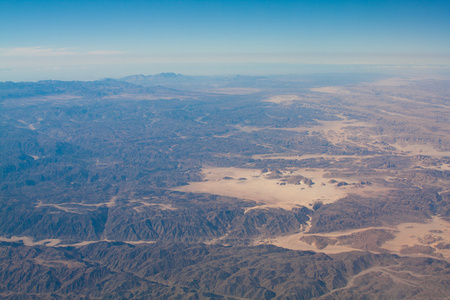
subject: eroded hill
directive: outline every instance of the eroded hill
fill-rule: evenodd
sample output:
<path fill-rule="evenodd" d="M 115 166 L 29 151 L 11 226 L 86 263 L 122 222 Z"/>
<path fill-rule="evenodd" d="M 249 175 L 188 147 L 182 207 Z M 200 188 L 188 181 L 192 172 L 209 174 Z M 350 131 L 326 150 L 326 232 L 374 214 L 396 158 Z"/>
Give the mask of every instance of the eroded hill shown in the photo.
<path fill-rule="evenodd" d="M 74 82 L 0 83 L 0 228 L 2 276 L 1 297 L 51 298 L 87 295 L 92 298 L 223 298 L 268 299 L 351 298 L 357 294 L 391 298 L 442 299 L 449 292 L 450 224 L 450 111 L 449 81 L 406 78 L 348 81 L 290 76 L 201 78 L 169 74 L 92 82 Z"/>

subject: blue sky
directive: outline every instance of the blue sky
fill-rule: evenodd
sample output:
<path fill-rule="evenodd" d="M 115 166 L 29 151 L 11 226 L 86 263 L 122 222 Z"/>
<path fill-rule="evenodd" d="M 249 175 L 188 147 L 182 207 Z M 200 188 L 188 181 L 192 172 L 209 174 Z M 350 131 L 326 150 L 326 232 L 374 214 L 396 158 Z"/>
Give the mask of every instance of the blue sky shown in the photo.
<path fill-rule="evenodd" d="M 91 79 L 107 77 L 118 77 L 136 73 L 151 74 L 168 71 L 190 74 L 219 74 L 302 73 L 302 66 L 319 64 L 332 66 L 355 65 L 387 65 L 448 67 L 450 63 L 450 1 L 382 1 L 201 1 L 187 0 L 183 1 L 103 0 L 41 1 L 1 0 L 0 5 L 0 80 L 77 79 Z"/>

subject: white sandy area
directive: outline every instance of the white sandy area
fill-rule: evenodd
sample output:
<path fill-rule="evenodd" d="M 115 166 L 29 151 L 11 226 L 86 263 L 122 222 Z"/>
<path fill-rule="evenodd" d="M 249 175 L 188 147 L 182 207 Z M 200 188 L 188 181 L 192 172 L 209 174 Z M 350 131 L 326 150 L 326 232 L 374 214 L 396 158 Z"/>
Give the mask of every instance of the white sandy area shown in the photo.
<path fill-rule="evenodd" d="M 236 126 L 231 126 L 243 132 L 250 133 L 256 131 L 262 131 L 260 130 L 271 129 L 268 127 L 264 127 L 250 126 L 234 125 Z"/>
<path fill-rule="evenodd" d="M 396 112 L 388 111 L 381 109 L 379 109 L 377 108 L 378 111 L 384 114 L 386 114 L 394 116 L 403 118 L 414 119 L 422 121 L 423 119 L 427 119 L 427 118 L 419 116 L 415 116 L 403 114 Z"/>
<path fill-rule="evenodd" d="M 315 92 L 319 92 L 333 94 L 349 94 L 351 93 L 344 88 L 345 87 L 335 86 L 327 86 L 329 87 L 312 88 L 309 90 Z"/>
<path fill-rule="evenodd" d="M 271 244 L 280 247 L 293 250 L 309 251 L 320 252 L 328 254 L 335 254 L 344 252 L 355 251 L 363 251 L 361 250 L 352 248 L 348 246 L 338 245 L 329 245 L 323 249 L 318 250 L 314 244 L 309 244 L 299 239 L 304 236 L 304 232 L 292 235 L 284 236 L 280 237 L 263 239 L 256 242 L 256 244 Z"/>
<path fill-rule="evenodd" d="M 185 192 L 203 193 L 207 193 L 244 199 L 253 200 L 261 204 L 258 208 L 265 207 L 274 207 L 286 209 L 290 209 L 300 206 L 309 206 L 317 201 L 321 201 L 325 204 L 333 202 L 341 198 L 345 197 L 348 193 L 372 189 L 374 186 L 368 187 L 352 185 L 338 187 L 334 184 L 328 183 L 331 178 L 324 178 L 326 171 L 319 169 L 297 169 L 283 172 L 282 176 L 288 176 L 301 175 L 312 180 L 315 184 L 310 187 L 303 183 L 299 185 L 290 184 L 282 185 L 280 179 L 270 179 L 258 169 L 230 168 L 215 168 L 209 167 L 202 170 L 203 177 L 207 181 L 199 182 L 192 182 L 188 185 L 174 188 L 173 190 Z M 339 181 L 345 181 L 350 184 L 353 182 L 347 178 L 332 178 Z M 225 177 L 230 177 L 233 179 L 222 179 Z M 241 178 L 246 178 L 246 180 L 238 180 Z"/>
<path fill-rule="evenodd" d="M 298 132 L 302 133 L 307 131 L 312 132 L 316 131 L 319 132 L 326 132 L 333 131 L 337 133 L 341 133 L 353 127 L 370 127 L 374 126 L 368 123 L 352 119 L 348 119 L 348 117 L 341 115 L 337 116 L 343 119 L 338 120 L 328 121 L 320 120 L 316 120 L 319 124 L 314 126 L 306 127 L 292 127 L 278 128 L 268 127 L 246 126 L 238 125 L 232 126 L 241 131 L 249 133 L 254 131 L 267 130 L 269 129 L 280 130 Z"/>
<path fill-rule="evenodd" d="M 417 165 L 419 166 L 423 169 L 429 169 L 443 171 L 450 171 L 450 164 L 443 164 L 445 163 L 441 164 L 437 166 L 431 166 Z"/>
<path fill-rule="evenodd" d="M 91 241 L 85 241 L 73 244 L 67 244 L 59 245 L 57 246 L 64 247 L 70 246 L 75 247 L 80 247 L 85 246 L 91 244 L 103 242 L 120 242 L 134 245 L 145 244 L 152 244 L 157 242 L 155 241 L 146 241 L 142 240 L 138 241 L 118 241 L 106 239 L 101 239 L 103 240 Z"/>
<path fill-rule="evenodd" d="M 36 208 L 45 207 L 52 207 L 61 210 L 65 212 L 71 213 L 75 213 L 80 214 L 80 212 L 78 212 L 76 208 L 64 206 L 73 203 L 59 204 L 43 204 L 42 201 L 39 200 L 37 204 L 36 203 Z"/>
<path fill-rule="evenodd" d="M 143 200 L 131 200 L 128 202 L 135 203 L 139 203 L 140 205 L 133 208 L 136 212 L 141 212 L 145 211 L 145 207 L 156 207 L 161 210 L 177 210 L 177 208 L 172 206 L 169 202 L 169 204 L 157 203 L 149 203 Z"/>
<path fill-rule="evenodd" d="M 412 83 L 414 81 L 410 78 L 406 79 L 407 78 L 394 77 L 392 78 L 388 78 L 368 83 L 364 83 L 361 85 L 366 86 L 375 86 L 373 87 L 380 86 L 389 87 L 404 86 Z M 309 90 L 316 92 L 328 93 L 333 94 L 349 94 L 353 93 L 347 89 L 350 87 L 340 86 L 325 86 L 327 87 L 312 88 Z"/>
<path fill-rule="evenodd" d="M 382 247 L 393 252 L 399 252 L 402 248 L 402 246 L 424 245 L 433 246 L 442 242 L 445 244 L 450 244 L 450 223 L 436 216 L 434 216 L 428 223 L 404 223 L 399 225 L 395 228 L 398 232 L 395 239 L 386 242 Z M 427 239 L 425 238 L 430 235 L 441 240 L 428 244 L 420 242 Z M 450 250 L 441 249 L 436 249 L 436 252 L 441 254 L 448 259 L 450 258 Z M 442 230 L 442 233 L 438 232 Z"/>
<path fill-rule="evenodd" d="M 71 213 L 79 213 L 76 207 L 70 207 L 70 205 L 75 205 L 89 207 L 98 207 L 105 206 L 110 208 L 116 206 L 116 204 L 117 196 L 113 196 L 108 202 L 92 204 L 80 203 L 71 202 L 58 204 L 44 204 L 40 199 L 36 205 L 37 208 L 46 206 L 53 207 L 60 210 Z"/>
<path fill-rule="evenodd" d="M 420 104 L 426 106 L 428 109 L 430 106 L 439 107 L 445 109 L 449 109 L 450 107 L 450 106 L 442 104 L 432 103 L 425 102 L 417 100 L 407 98 L 403 97 L 394 96 L 390 96 L 392 99 L 400 101 L 412 103 L 416 104 Z"/>
<path fill-rule="evenodd" d="M 394 78 L 390 78 L 384 79 L 369 83 L 366 85 L 377 86 L 392 86 L 390 87 L 398 86 L 402 86 L 410 84 L 410 83 L 414 81 L 412 79 L 408 79 L 397 77 L 392 77 Z"/>
<path fill-rule="evenodd" d="M 319 154 L 309 154 L 297 155 L 275 154 L 263 154 L 261 155 L 252 155 L 252 159 L 271 160 L 300 160 L 298 161 L 309 159 L 319 159 L 323 158 L 323 159 L 339 161 L 343 159 L 351 159 L 356 162 L 361 160 L 361 159 L 377 157 L 383 155 L 364 155 L 360 156 L 352 154 L 350 155 L 344 155 L 346 154 L 341 155 Z M 332 171 L 331 169 L 327 171 Z"/>
<path fill-rule="evenodd" d="M 348 117 L 340 115 L 341 119 L 342 120 L 329 121 L 317 120 L 315 120 L 321 124 L 311 127 L 307 128 L 308 131 L 326 131 L 324 132 L 333 131 L 339 133 L 345 130 L 346 127 L 370 127 L 374 126 L 368 123 L 352 119 L 348 119 Z M 290 130 L 286 128 L 285 130 Z"/>
<path fill-rule="evenodd" d="M 405 153 L 405 154 L 412 155 L 424 155 L 438 157 L 450 157 L 450 151 L 441 151 L 428 144 L 414 144 L 398 143 L 394 143 L 390 145 L 396 148 L 396 149 Z"/>
<path fill-rule="evenodd" d="M 435 248 L 439 243 L 450 244 L 450 223 L 436 216 L 426 223 L 403 223 L 397 226 L 389 227 L 373 227 L 327 233 L 319 234 L 312 234 L 315 236 L 333 238 L 350 235 L 356 233 L 372 229 L 379 229 L 390 230 L 395 236 L 395 238 L 384 243 L 381 247 L 388 250 L 393 253 L 400 255 L 400 251 L 403 247 L 408 246 L 421 245 L 430 246 L 435 249 L 437 254 L 441 254 L 446 260 L 450 259 L 450 250 Z M 309 236 L 306 231 L 291 235 L 264 239 L 256 241 L 257 244 L 272 244 L 281 247 L 293 250 L 299 250 L 321 252 L 328 254 L 332 254 L 349 251 L 362 251 L 349 246 L 339 245 L 329 245 L 323 249 L 317 249 L 313 243 L 312 245 L 300 240 L 304 236 Z M 411 254 L 408 256 L 428 256 L 425 254 Z"/>
<path fill-rule="evenodd" d="M 29 98 L 32 99 L 44 101 L 62 101 L 73 100 L 77 100 L 83 98 L 82 96 L 70 95 L 53 95 L 55 96 L 49 95 L 51 96 L 41 96 Z"/>
<path fill-rule="evenodd" d="M 259 244 L 272 244 L 276 246 L 293 250 L 311 251 L 320 252 L 328 254 L 334 254 L 343 252 L 354 251 L 362 251 L 362 250 L 353 248 L 349 246 L 345 245 L 329 245 L 322 249 L 318 249 L 314 244 L 308 244 L 300 239 L 305 236 L 310 236 L 306 230 L 295 234 L 273 238 L 264 239 L 256 242 Z M 370 228 L 365 228 L 353 230 L 344 231 L 340 231 L 323 234 L 312 234 L 316 236 L 334 238 L 345 235 L 349 235 L 355 233 L 365 231 L 371 229 L 393 229 L 386 227 L 374 227 Z"/>
<path fill-rule="evenodd" d="M 40 258 L 36 258 L 34 259 L 35 263 L 36 263 L 40 265 L 52 267 L 53 266 L 56 264 L 61 264 L 67 267 L 68 268 L 83 268 L 87 266 L 84 263 L 76 261 L 66 260 L 44 260 Z"/>
<path fill-rule="evenodd" d="M 156 241 L 142 241 L 144 240 L 136 241 L 118 241 L 106 239 L 99 240 L 93 241 L 85 241 L 77 243 L 71 244 L 61 244 L 61 239 L 46 239 L 42 240 L 34 241 L 34 238 L 25 236 L 26 237 L 18 237 L 14 236 L 10 238 L 0 237 L 0 241 L 7 242 L 17 242 L 21 241 L 27 246 L 37 246 L 41 245 L 51 247 L 66 247 L 70 246 L 75 247 L 80 247 L 95 243 L 106 242 L 121 242 L 134 245 L 143 244 L 149 244 L 156 243 Z"/>
<path fill-rule="evenodd" d="M 351 288 L 360 283 L 356 283 L 356 280 L 368 274 L 373 273 L 382 273 L 383 276 L 388 278 L 393 281 L 397 285 L 404 285 L 419 289 L 424 285 L 421 279 L 430 275 L 424 275 L 403 270 L 399 271 L 395 270 L 398 265 L 393 265 L 388 267 L 379 266 L 371 267 L 363 271 L 358 273 L 348 280 L 347 285 L 341 288 L 334 289 L 318 298 L 312 298 L 315 299 L 336 299 L 340 298 L 332 295 L 340 291 Z"/>
<path fill-rule="evenodd" d="M 58 239 L 46 239 L 38 241 L 34 241 L 34 239 L 30 237 L 18 237 L 14 236 L 10 238 L 8 238 L 0 237 L 0 241 L 9 242 L 16 242 L 21 241 L 27 246 L 45 245 L 46 246 L 54 246 L 62 242 Z"/>
<path fill-rule="evenodd" d="M 361 138 L 366 139 L 368 138 L 367 134 L 362 131 L 366 128 L 372 127 L 374 126 L 366 122 L 355 120 L 339 114 L 340 120 L 328 121 L 316 120 L 319 124 L 314 126 L 308 127 L 282 128 L 278 130 L 283 130 L 303 133 L 307 132 L 310 134 L 315 134 L 320 133 L 321 137 L 326 139 L 330 142 L 334 144 L 345 142 L 347 143 L 354 144 L 352 140 Z"/>
<path fill-rule="evenodd" d="M 284 103 L 288 103 L 301 100 L 301 98 L 297 95 L 275 95 L 277 96 L 273 96 L 263 101 L 265 101 L 279 104 Z"/>
<path fill-rule="evenodd" d="M 36 130 L 36 126 L 35 128 L 34 124 L 29 124 L 22 120 L 18 119 L 17 121 L 27 126 L 26 128 L 30 129 L 31 130 Z M 19 127 L 15 126 L 18 128 L 22 128 L 23 127 Z"/>

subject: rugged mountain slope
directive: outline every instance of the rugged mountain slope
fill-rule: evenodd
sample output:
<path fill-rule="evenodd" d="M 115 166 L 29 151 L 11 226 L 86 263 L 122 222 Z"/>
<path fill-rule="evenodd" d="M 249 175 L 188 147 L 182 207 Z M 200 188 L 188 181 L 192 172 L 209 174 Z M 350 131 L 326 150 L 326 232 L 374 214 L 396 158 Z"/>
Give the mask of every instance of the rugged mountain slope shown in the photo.
<path fill-rule="evenodd" d="M 41 298 L 77 298 L 87 296 L 91 299 L 108 298 L 147 299 L 174 299 L 180 297 L 184 299 L 242 299 L 309 299 L 321 296 L 325 299 L 338 297 L 351 298 L 357 293 L 373 294 L 383 289 L 382 295 L 413 298 L 443 297 L 450 291 L 443 283 L 450 279 L 448 273 L 450 266 L 443 261 L 421 258 L 403 258 L 388 254 L 353 253 L 330 256 L 309 252 L 295 251 L 269 246 L 247 247 L 232 247 L 180 244 L 170 244 L 132 245 L 121 243 L 100 242 L 78 248 L 68 247 L 55 248 L 42 246 L 29 247 L 16 243 L 2 243 L 0 256 L 1 272 L 0 292 L 3 298 L 31 298 L 37 296 Z"/>
<path fill-rule="evenodd" d="M 297 77 L 293 76 L 204 78 L 170 74 L 90 82 L 45 81 L 34 83 L 0 83 L 0 297 L 16 299 L 57 298 L 188 299 L 249 299 L 374 298 L 443 299 L 449 292 L 450 223 L 450 152 L 447 81 L 412 82 L 398 88 L 369 83 L 330 87 L 326 85 L 351 82 L 352 78 Z"/>

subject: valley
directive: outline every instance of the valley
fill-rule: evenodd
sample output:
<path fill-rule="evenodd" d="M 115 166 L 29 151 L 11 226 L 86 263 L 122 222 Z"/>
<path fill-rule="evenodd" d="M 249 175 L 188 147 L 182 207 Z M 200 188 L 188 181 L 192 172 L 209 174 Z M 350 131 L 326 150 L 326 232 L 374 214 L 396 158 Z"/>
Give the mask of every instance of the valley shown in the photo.
<path fill-rule="evenodd" d="M 200 299 L 350 299 L 356 295 L 373 295 L 378 298 L 443 299 L 449 294 L 450 246 L 450 85 L 447 80 L 433 78 L 370 76 L 353 79 L 298 76 L 200 77 L 171 74 L 140 75 L 89 82 L 50 81 L 12 83 L 0 82 L 0 276 L 5 279 L 0 286 L 0 297 L 11 299 L 54 298 Z"/>

